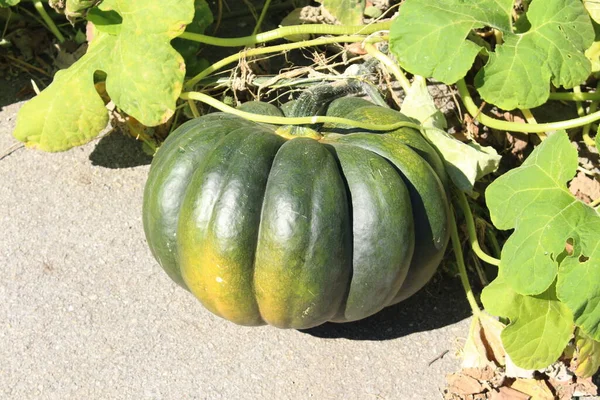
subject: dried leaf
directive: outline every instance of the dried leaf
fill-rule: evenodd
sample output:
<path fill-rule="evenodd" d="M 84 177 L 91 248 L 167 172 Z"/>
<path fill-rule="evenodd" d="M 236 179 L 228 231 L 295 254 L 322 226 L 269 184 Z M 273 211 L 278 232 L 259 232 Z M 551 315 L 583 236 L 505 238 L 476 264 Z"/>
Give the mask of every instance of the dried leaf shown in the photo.
<path fill-rule="evenodd" d="M 510 387 L 523 393 L 527 394 L 531 396 L 537 400 L 553 400 L 554 396 L 551 391 L 547 384 L 544 380 L 528 379 L 517 379 Z"/>

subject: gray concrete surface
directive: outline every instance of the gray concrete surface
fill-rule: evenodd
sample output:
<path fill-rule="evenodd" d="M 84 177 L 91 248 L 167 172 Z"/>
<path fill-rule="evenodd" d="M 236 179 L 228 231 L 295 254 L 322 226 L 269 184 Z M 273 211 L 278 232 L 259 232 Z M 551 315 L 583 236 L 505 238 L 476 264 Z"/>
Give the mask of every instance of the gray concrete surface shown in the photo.
<path fill-rule="evenodd" d="M 145 242 L 140 217 L 142 194 L 148 168 L 147 161 L 136 144 L 120 135 L 111 136 L 65 153 L 47 154 L 21 148 L 0 161 L 0 399 L 426 399 L 439 399 L 445 375 L 459 366 L 455 353 L 468 331 L 468 308 L 457 279 L 439 277 L 418 295 L 367 320 L 345 325 L 329 324 L 304 332 L 266 327 L 252 328 L 240 327 L 211 315 L 188 293 L 172 284 L 151 256 Z M 11 135 L 20 103 L 10 104 L 17 86 L 0 81 L 0 154 L 15 143 Z M 450 351 L 443 358 L 427 365 L 444 351 Z"/>

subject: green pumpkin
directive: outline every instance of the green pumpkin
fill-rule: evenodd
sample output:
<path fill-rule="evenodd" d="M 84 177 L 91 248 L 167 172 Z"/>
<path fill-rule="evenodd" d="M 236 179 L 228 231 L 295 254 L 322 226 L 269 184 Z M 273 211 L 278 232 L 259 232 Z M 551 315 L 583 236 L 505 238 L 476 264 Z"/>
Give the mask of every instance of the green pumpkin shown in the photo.
<path fill-rule="evenodd" d="M 414 294 L 431 278 L 441 260 L 448 242 L 449 206 L 445 188 L 447 180 L 442 162 L 437 153 L 416 129 L 404 128 L 385 133 L 368 132 L 336 126 L 323 126 L 319 135 L 311 137 L 289 135 L 289 129 L 251 122 L 226 113 L 214 113 L 187 122 L 169 136 L 153 160 L 144 195 L 143 222 L 148 243 L 156 259 L 173 280 L 190 291 L 213 313 L 241 325 L 272 325 L 282 328 L 310 328 L 328 321 L 344 322 L 365 318 Z M 333 101 L 326 110 L 326 115 L 383 124 L 409 120 L 401 114 L 357 98 L 345 97 Z M 282 112 L 270 104 L 254 103 L 244 106 L 246 111 L 281 116 Z"/>

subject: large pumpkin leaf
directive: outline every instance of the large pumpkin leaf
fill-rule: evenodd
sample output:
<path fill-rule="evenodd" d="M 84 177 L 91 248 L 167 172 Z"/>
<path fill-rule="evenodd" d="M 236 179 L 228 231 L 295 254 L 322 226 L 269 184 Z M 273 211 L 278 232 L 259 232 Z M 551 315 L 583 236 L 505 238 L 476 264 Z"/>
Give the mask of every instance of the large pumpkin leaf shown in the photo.
<path fill-rule="evenodd" d="M 118 107 L 147 126 L 154 126 L 163 123 L 173 114 L 176 102 L 181 90 L 185 73 L 185 66 L 182 58 L 171 46 L 170 41 L 183 32 L 187 24 L 191 22 L 194 14 L 194 0 L 171 0 L 159 2 L 150 2 L 143 0 L 106 0 L 99 6 L 102 11 L 114 11 L 122 17 L 121 25 L 114 35 L 100 31 L 90 45 L 87 53 L 67 70 L 57 73 L 52 84 L 20 109 L 14 136 L 28 145 L 47 151 L 62 151 L 91 140 L 106 125 L 107 111 L 94 86 L 93 75 L 98 70 L 107 73 L 106 88 L 112 100 Z"/>
<path fill-rule="evenodd" d="M 587 228 L 589 221 L 599 217 L 592 209 L 576 199 L 567 189 L 566 184 L 574 175 L 578 164 L 577 152 L 571 145 L 566 132 L 562 131 L 552 135 L 534 150 L 521 167 L 512 170 L 502 176 L 489 186 L 486 192 L 486 199 L 492 221 L 499 229 L 515 229 L 502 250 L 500 272 L 515 291 L 521 294 L 538 294 L 544 292 L 555 280 L 558 270 L 558 257 L 565 249 L 565 243 L 570 239 L 575 239 L 576 247 L 581 247 L 582 243 L 596 243 L 596 239 Z"/>
<path fill-rule="evenodd" d="M 486 310 L 496 316 L 508 317 L 511 323 L 502 331 L 501 336 L 505 350 L 516 365 L 526 369 L 537 369 L 544 368 L 553 363 L 559 358 L 570 339 L 574 327 L 572 314 L 568 308 L 557 299 L 554 285 L 550 286 L 544 293 L 533 296 L 525 296 L 517 293 L 500 276 L 484 289 L 481 298 Z"/>
<path fill-rule="evenodd" d="M 403 67 L 412 73 L 432 77 L 445 83 L 451 84 L 462 78 L 471 67 L 476 56 L 484 48 L 468 38 L 474 29 L 486 27 L 494 28 L 502 33 L 505 42 L 489 54 L 488 64 L 476 75 L 476 85 L 485 100 L 505 109 L 532 108 L 545 103 L 549 95 L 550 81 L 555 85 L 569 88 L 579 84 L 587 78 L 590 72 L 590 63 L 583 53 L 594 41 L 594 33 L 590 18 L 581 2 L 570 0 L 535 0 L 531 2 L 527 15 L 521 18 L 516 27 L 511 23 L 513 0 L 483 0 L 475 2 L 468 2 L 461 0 L 407 0 L 400 8 L 399 15 L 394 22 L 391 31 L 391 47 Z"/>
<path fill-rule="evenodd" d="M 576 151 L 572 146 L 565 132 L 561 131 L 552 135 L 534 150 L 522 166 L 506 173 L 489 186 L 486 192 L 486 199 L 493 223 L 500 229 L 516 229 L 502 248 L 500 267 L 500 276 L 512 290 L 521 295 L 537 295 L 547 291 L 556 279 L 556 296 L 572 313 L 576 325 L 594 340 L 600 341 L 600 229 L 600 216 L 597 211 L 575 198 L 567 189 L 566 184 L 574 175 L 578 164 Z M 566 243 L 572 243 L 572 251 L 566 253 Z"/>

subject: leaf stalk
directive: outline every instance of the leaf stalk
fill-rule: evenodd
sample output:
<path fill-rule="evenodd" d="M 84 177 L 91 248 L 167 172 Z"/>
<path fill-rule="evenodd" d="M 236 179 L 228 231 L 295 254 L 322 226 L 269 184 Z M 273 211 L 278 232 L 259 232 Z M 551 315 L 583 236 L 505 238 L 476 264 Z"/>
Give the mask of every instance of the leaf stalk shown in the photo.
<path fill-rule="evenodd" d="M 528 124 L 504 121 L 490 117 L 482 113 L 471 97 L 464 79 L 460 79 L 456 84 L 463 103 L 468 112 L 477 120 L 481 123 L 493 129 L 527 133 L 538 133 L 580 127 L 594 122 L 600 120 L 600 111 L 594 112 L 582 117 L 557 122 L 533 124 Z"/>
<path fill-rule="evenodd" d="M 50 17 L 45 9 L 43 4 L 41 0 L 33 0 L 33 3 L 36 10 L 40 15 L 44 21 L 48 28 L 54 35 L 61 44 L 66 40 L 54 22 Z"/>
<path fill-rule="evenodd" d="M 279 125 L 305 125 L 327 123 L 345 125 L 373 131 L 390 131 L 405 127 L 409 127 L 415 129 L 421 129 L 420 125 L 411 122 L 403 121 L 391 124 L 374 124 L 362 121 L 357 121 L 344 118 L 325 116 L 295 117 L 291 118 L 262 115 L 246 112 L 233 108 L 210 96 L 199 92 L 184 92 L 179 97 L 184 100 L 196 100 L 207 104 L 221 111 L 238 116 L 251 121 Z"/>
<path fill-rule="evenodd" d="M 244 37 L 234 38 L 222 38 L 188 32 L 183 33 L 178 37 L 184 39 L 221 47 L 237 47 L 250 46 L 261 43 L 279 39 L 289 36 L 307 34 L 330 35 L 369 35 L 381 31 L 386 31 L 390 29 L 391 25 L 391 20 L 367 25 L 359 25 L 355 26 L 343 25 L 335 25 L 313 24 L 286 26 L 278 28 L 273 30 Z"/>
<path fill-rule="evenodd" d="M 469 242 L 475 254 L 483 261 L 491 265 L 500 266 L 500 260 L 489 255 L 482 250 L 478 240 L 473 217 L 468 201 L 465 195 L 462 191 L 456 190 L 456 196 L 457 202 L 464 215 L 467 227 L 469 239 Z"/>
<path fill-rule="evenodd" d="M 476 318 L 481 314 L 480 306 L 478 305 L 469 282 L 459 237 L 454 210 L 453 208 L 450 213 L 450 232 L 453 249 L 458 267 L 461 282 L 473 314 Z"/>

